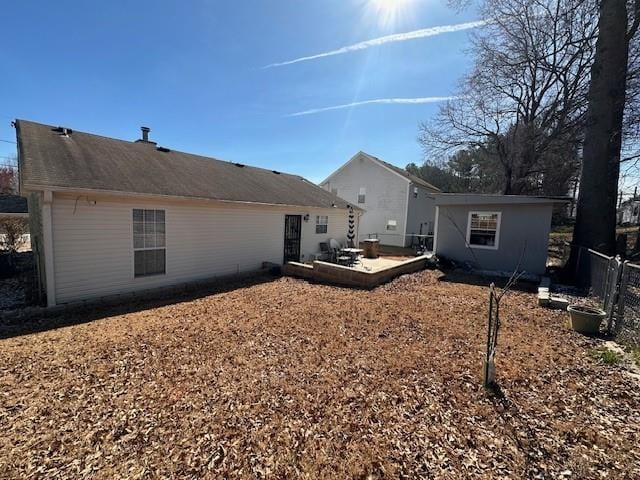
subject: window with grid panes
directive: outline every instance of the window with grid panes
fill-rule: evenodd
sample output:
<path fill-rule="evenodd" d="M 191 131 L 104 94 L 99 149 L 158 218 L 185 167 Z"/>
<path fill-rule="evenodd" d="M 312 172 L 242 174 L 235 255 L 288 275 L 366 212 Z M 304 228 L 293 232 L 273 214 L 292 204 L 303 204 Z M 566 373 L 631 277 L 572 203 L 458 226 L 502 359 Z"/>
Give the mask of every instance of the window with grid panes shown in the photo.
<path fill-rule="evenodd" d="M 149 209 L 133 209 L 133 239 L 134 261 L 134 276 L 139 277 L 162 274 L 166 274 L 165 214 L 165 210 Z"/>

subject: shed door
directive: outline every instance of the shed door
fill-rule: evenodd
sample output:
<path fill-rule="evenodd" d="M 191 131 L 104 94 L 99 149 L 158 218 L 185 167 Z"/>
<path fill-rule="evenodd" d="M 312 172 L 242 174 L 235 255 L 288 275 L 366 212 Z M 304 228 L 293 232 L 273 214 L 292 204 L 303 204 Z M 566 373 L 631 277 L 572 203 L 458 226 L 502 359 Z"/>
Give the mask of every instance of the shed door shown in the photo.
<path fill-rule="evenodd" d="M 284 262 L 293 261 L 300 261 L 301 230 L 301 215 L 286 215 L 285 218 L 284 247 Z"/>

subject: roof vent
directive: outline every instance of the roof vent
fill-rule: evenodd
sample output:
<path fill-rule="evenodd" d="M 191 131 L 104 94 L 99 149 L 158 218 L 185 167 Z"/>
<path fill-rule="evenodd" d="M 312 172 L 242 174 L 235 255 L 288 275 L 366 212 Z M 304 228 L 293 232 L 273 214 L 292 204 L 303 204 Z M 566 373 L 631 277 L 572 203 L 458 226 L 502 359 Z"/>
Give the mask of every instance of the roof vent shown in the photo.
<path fill-rule="evenodd" d="M 169 149 L 165 147 L 160 146 L 156 148 L 158 149 L 157 150 L 161 152 L 170 152 L 170 149 Z"/>
<path fill-rule="evenodd" d="M 150 141 L 149 138 L 150 128 L 148 127 L 142 126 L 141 129 L 142 134 L 142 138 L 135 141 L 138 143 L 146 143 L 156 145 L 156 142 Z"/>
<path fill-rule="evenodd" d="M 237 167 L 244 168 L 245 166 L 244 164 L 238 163 L 234 163 Z"/>
<path fill-rule="evenodd" d="M 67 137 L 72 134 L 73 130 L 69 128 L 59 126 L 53 129 L 53 130 L 59 133 L 63 136 L 67 136 Z"/>

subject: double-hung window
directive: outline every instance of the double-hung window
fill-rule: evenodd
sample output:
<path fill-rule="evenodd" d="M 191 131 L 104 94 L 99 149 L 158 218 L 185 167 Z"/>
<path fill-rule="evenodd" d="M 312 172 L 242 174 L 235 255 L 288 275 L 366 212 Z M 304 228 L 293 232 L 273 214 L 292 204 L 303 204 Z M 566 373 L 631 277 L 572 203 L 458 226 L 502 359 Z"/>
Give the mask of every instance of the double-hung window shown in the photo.
<path fill-rule="evenodd" d="M 499 240 L 501 217 L 501 212 L 469 212 L 468 226 L 467 231 L 467 244 L 471 247 L 477 248 L 494 249 L 498 249 Z"/>
<path fill-rule="evenodd" d="M 316 234 L 326 234 L 328 230 L 328 216 L 316 216 Z"/>
<path fill-rule="evenodd" d="M 366 188 L 364 187 L 360 187 L 357 199 L 357 203 L 360 204 L 364 204 L 366 199 Z"/>
<path fill-rule="evenodd" d="M 133 238 L 134 260 L 134 276 L 139 277 L 162 274 L 166 273 L 165 223 L 165 211 L 153 209 L 133 209 Z"/>

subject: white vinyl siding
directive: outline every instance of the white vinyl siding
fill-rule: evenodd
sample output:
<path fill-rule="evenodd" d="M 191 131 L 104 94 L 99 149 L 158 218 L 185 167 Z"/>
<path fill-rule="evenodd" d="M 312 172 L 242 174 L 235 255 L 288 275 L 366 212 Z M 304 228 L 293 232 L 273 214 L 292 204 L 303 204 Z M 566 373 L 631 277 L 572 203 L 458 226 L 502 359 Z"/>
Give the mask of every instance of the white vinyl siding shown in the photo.
<path fill-rule="evenodd" d="M 364 204 L 360 204 L 364 211 L 361 216 L 358 231 L 358 241 L 377 234 L 382 244 L 404 246 L 405 242 L 404 235 L 409 181 L 364 157 L 360 156 L 345 165 L 327 184 L 332 188 L 337 188 L 340 197 L 354 205 L 358 205 L 359 197 L 364 196 Z M 396 231 L 387 232 L 386 223 L 388 219 L 396 219 L 397 223 Z"/>
<path fill-rule="evenodd" d="M 314 221 L 302 222 L 301 252 L 304 260 L 319 250 L 319 242 L 326 242 L 331 237 L 345 243 L 347 230 L 347 212 L 343 210 L 296 207 L 278 207 L 181 201 L 163 202 L 106 197 L 81 197 L 66 195 L 54 195 L 52 212 L 56 298 L 56 304 L 238 273 L 258 270 L 265 261 L 281 264 L 283 259 L 284 215 L 289 214 L 327 215 L 329 223 L 326 235 L 316 235 Z M 134 271 L 132 212 L 133 208 L 165 210 L 166 228 L 166 274 L 135 278 Z"/>

